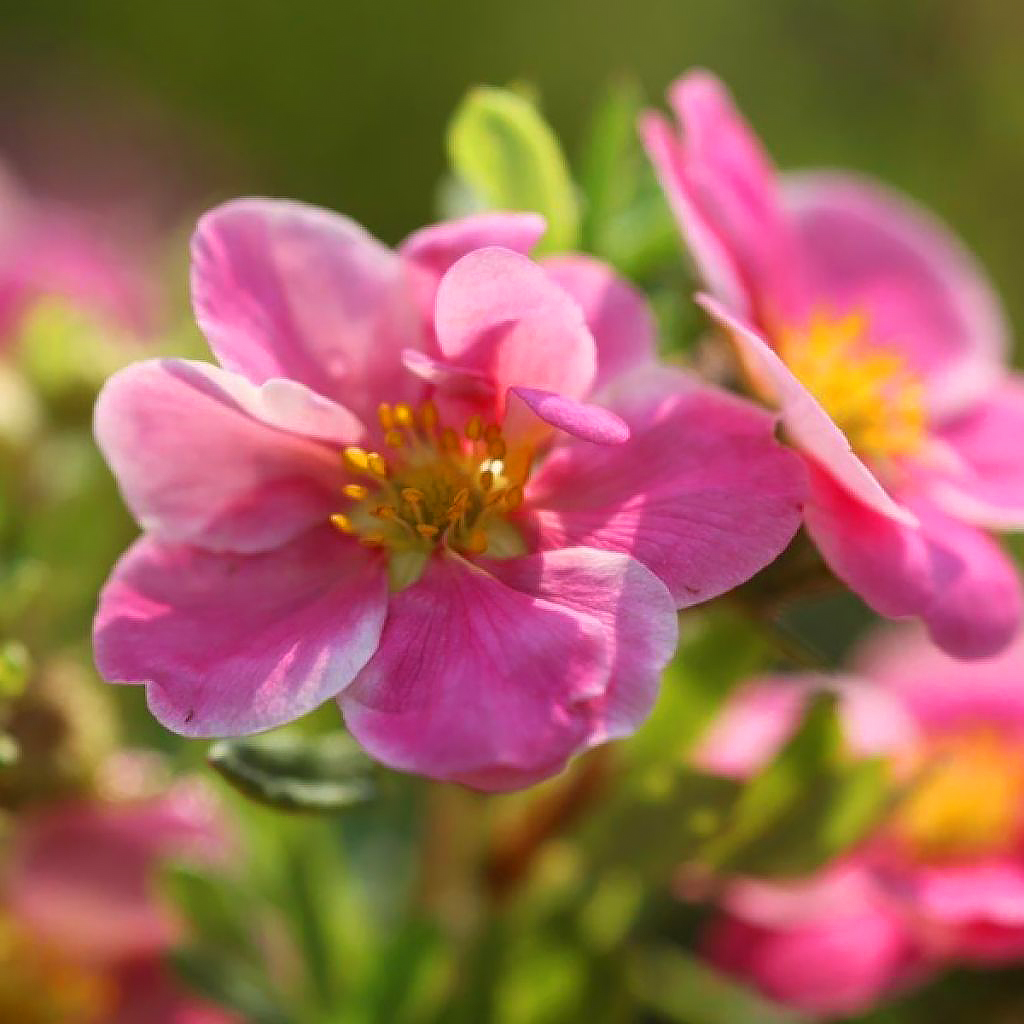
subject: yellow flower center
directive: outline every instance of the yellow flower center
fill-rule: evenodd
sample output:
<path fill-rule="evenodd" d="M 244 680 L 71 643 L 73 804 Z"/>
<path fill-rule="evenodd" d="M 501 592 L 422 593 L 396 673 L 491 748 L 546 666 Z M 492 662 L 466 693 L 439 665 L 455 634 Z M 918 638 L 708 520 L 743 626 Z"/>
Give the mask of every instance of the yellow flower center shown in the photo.
<path fill-rule="evenodd" d="M 855 451 L 866 457 L 878 457 L 912 455 L 920 449 L 925 435 L 926 419 L 923 385 L 899 353 L 867 343 L 866 321 L 862 316 L 853 314 L 838 319 L 815 313 L 804 327 L 783 329 L 778 342 L 778 353 L 794 374 L 814 396 L 846 435 Z"/>
<path fill-rule="evenodd" d="M 8 919 L 0 917 L 0 1021 L 22 1024 L 102 1024 L 110 1018 L 117 999 L 113 982 L 101 973 L 69 963 L 49 949 L 28 936 Z"/>
<path fill-rule="evenodd" d="M 521 550 L 521 541 L 505 517 L 521 505 L 529 458 L 528 452 L 511 453 L 498 424 L 486 425 L 475 415 L 460 433 L 440 422 L 436 407 L 429 401 L 416 410 L 405 404 L 382 404 L 378 411 L 389 455 L 348 446 L 342 453 L 345 466 L 353 478 L 342 490 L 350 505 L 330 518 L 335 527 L 369 546 L 389 549 L 393 553 L 425 556 L 441 544 L 470 555 L 502 555 Z"/>
<path fill-rule="evenodd" d="M 1017 843 L 1024 818 L 1024 752 L 1008 738 L 991 728 L 979 728 L 946 737 L 934 744 L 914 768 L 917 780 L 896 811 L 895 831 L 921 859 L 931 861 L 954 860 L 998 852 Z"/>

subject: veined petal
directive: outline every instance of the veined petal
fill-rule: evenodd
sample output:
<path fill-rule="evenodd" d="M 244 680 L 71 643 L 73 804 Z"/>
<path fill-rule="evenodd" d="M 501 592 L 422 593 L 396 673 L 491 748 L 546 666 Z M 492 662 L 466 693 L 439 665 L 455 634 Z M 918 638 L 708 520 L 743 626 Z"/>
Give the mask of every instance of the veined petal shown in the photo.
<path fill-rule="evenodd" d="M 145 683 L 150 710 L 169 730 L 192 736 L 227 736 L 251 733 L 287 723 L 320 706 L 347 686 L 376 650 L 387 608 L 387 572 L 382 558 L 325 526 L 271 552 L 254 555 L 216 554 L 194 548 L 165 546 L 143 537 L 119 562 L 102 593 L 93 631 L 96 663 L 106 680 Z"/>
<path fill-rule="evenodd" d="M 337 450 L 306 435 L 336 438 L 363 427 L 350 413 L 290 381 L 270 381 L 261 388 L 209 364 L 179 360 L 153 360 L 129 366 L 108 379 L 96 404 L 94 428 L 99 446 L 115 474 L 127 504 L 143 528 L 165 540 L 195 543 L 214 549 L 253 551 L 270 548 L 327 519 L 334 506 L 338 475 Z"/>

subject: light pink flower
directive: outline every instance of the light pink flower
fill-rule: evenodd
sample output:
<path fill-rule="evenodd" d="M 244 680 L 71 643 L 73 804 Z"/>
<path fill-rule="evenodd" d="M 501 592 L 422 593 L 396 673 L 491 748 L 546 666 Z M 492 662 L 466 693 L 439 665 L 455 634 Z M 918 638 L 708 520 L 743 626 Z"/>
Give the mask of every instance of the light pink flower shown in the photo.
<path fill-rule="evenodd" d="M 581 256 L 537 264 L 526 256 L 544 230 L 540 217 L 524 214 L 491 214 L 423 229 L 392 253 L 344 217 L 291 202 L 243 199 L 203 217 L 194 239 L 193 292 L 198 319 L 221 365 L 179 361 L 144 362 L 112 377 L 97 403 L 95 434 L 146 534 L 120 561 L 102 595 L 94 633 L 97 662 L 107 680 L 145 680 L 152 712 L 171 729 L 188 735 L 229 735 L 276 727 L 338 696 L 348 728 L 372 754 L 395 768 L 492 790 L 520 786 L 559 771 L 575 752 L 633 730 L 648 712 L 676 636 L 675 610 L 727 591 L 774 559 L 798 526 L 804 484 L 800 462 L 774 442 L 772 416 L 654 363 L 653 323 L 640 295 L 605 268 Z"/>
<path fill-rule="evenodd" d="M 942 653 L 916 628 L 885 630 L 864 647 L 855 665 L 859 675 L 839 680 L 803 676 L 752 683 L 733 701 L 706 737 L 699 759 L 710 770 L 743 777 L 771 757 L 792 730 L 809 693 L 824 685 L 840 693 L 845 736 L 852 750 L 885 757 L 903 794 L 892 812 L 860 847 L 818 876 L 785 886 L 739 879 L 726 888 L 722 915 L 709 934 L 709 954 L 723 967 L 747 978 L 778 1000 L 806 1009 L 837 1014 L 863 1009 L 896 987 L 950 961 L 1000 963 L 1024 959 L 1024 641 L 1018 640 L 999 657 L 967 664 Z M 798 957 L 812 946 L 845 951 L 844 955 L 808 957 L 798 969 Z"/>
<path fill-rule="evenodd" d="M 1006 368 L 1007 332 L 1001 308 L 976 263 L 944 226 L 902 197 L 851 174 L 801 174 L 781 182 L 719 81 L 699 71 L 682 77 L 670 90 L 670 103 L 682 126 L 682 138 L 661 115 L 648 114 L 641 125 L 645 144 L 711 296 L 701 303 L 731 335 L 754 391 L 779 407 L 789 438 L 808 458 L 811 486 L 805 525 L 833 571 L 879 613 L 892 618 L 920 617 L 943 649 L 962 657 L 986 656 L 1005 646 L 1018 628 L 1022 591 L 1012 564 L 985 532 L 1024 526 L 1024 457 L 1012 440 L 1024 416 L 1024 384 Z"/>
<path fill-rule="evenodd" d="M 190 994 L 168 971 L 162 959 L 178 935 L 178 922 L 158 894 L 158 869 L 171 858 L 205 862 L 222 857 L 227 842 L 206 795 L 186 783 L 158 797 L 126 804 L 81 801 L 34 811 L 18 822 L 2 872 L 3 907 L 0 928 L 25 977 L 0 979 L 0 1012 L 22 1016 L 54 999 L 52 1013 L 62 1012 L 85 1024 L 227 1024 L 234 1018 Z"/>

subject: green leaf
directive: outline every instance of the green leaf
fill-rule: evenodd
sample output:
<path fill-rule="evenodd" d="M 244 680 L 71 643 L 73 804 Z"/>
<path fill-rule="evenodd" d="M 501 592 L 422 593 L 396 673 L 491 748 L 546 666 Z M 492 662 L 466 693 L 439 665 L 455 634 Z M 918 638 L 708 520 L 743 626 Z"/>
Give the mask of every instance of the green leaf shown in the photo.
<path fill-rule="evenodd" d="M 212 745 L 208 753 L 209 764 L 233 786 L 251 799 L 278 809 L 293 811 L 326 812 L 338 811 L 371 799 L 375 794 L 375 787 L 371 777 L 372 763 L 347 733 L 336 733 L 319 737 L 306 737 L 287 731 L 239 740 L 220 741 Z"/>
<path fill-rule="evenodd" d="M 248 1024 L 299 1024 L 281 1009 L 272 995 L 267 991 L 265 976 L 259 972 L 235 961 L 218 949 L 199 945 L 174 950 L 169 955 L 170 966 L 189 987 L 217 1004 L 238 1012 Z"/>
<path fill-rule="evenodd" d="M 538 247 L 540 251 L 564 251 L 576 248 L 579 242 L 579 212 L 577 198 L 565 157 L 553 131 L 530 100 L 517 92 L 493 87 L 479 87 L 470 91 L 456 111 L 449 127 L 447 143 L 450 161 L 457 175 L 475 191 L 488 208 L 538 212 L 547 219 L 547 233 Z"/>
<path fill-rule="evenodd" d="M 637 951 L 629 960 L 630 985 L 639 1003 L 680 1024 L 797 1024 L 806 1019 L 772 1004 L 682 951 L 672 947 L 658 947 Z"/>
<path fill-rule="evenodd" d="M 10 640 L 0 645 L 0 699 L 13 699 L 23 694 L 31 669 L 31 658 L 25 645 L 18 641 Z"/>

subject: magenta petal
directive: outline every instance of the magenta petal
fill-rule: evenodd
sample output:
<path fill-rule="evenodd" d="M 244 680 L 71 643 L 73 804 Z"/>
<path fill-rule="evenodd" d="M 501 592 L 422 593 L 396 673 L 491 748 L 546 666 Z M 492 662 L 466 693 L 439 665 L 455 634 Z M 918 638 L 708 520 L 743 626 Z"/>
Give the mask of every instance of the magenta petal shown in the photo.
<path fill-rule="evenodd" d="M 1024 451 L 1019 443 L 1024 431 L 1024 378 L 1014 375 L 993 391 L 979 404 L 938 431 L 938 437 L 949 445 L 956 457 L 956 465 L 950 473 L 939 475 L 931 487 L 932 498 L 954 517 L 985 527 L 1002 530 L 1024 530 Z"/>
<path fill-rule="evenodd" d="M 552 281 L 540 266 L 510 250 L 493 247 L 474 251 L 457 262 L 442 279 L 437 296 L 436 327 L 439 346 L 446 360 L 490 373 L 500 402 L 509 387 L 520 385 L 580 398 L 590 390 L 596 375 L 596 345 L 585 323 L 582 311 L 572 298 Z"/>
<path fill-rule="evenodd" d="M 899 349 L 926 378 L 930 404 L 937 413 L 965 408 L 996 381 L 1007 353 L 1009 332 L 1000 303 L 975 259 L 941 222 L 906 197 L 856 176 L 830 173 L 794 175 L 785 190 L 809 289 L 819 304 L 838 311 L 851 310 L 866 313 L 872 336 L 879 343 Z"/>
<path fill-rule="evenodd" d="M 572 441 L 553 451 L 531 481 L 526 495 L 530 521 L 542 548 L 558 548 L 578 545 L 625 552 L 644 564 L 665 582 L 680 607 L 699 603 L 740 584 L 769 563 L 786 547 L 799 525 L 806 487 L 801 459 L 775 442 L 773 417 L 741 399 L 702 386 L 672 371 L 642 372 L 632 395 L 623 387 L 613 406 L 631 427 L 630 441 L 610 448 Z"/>
<path fill-rule="evenodd" d="M 229 736 L 259 731 L 292 721 L 340 693 L 376 650 L 387 607 L 387 575 L 382 558 L 323 526 L 272 552 L 249 556 L 216 554 L 192 548 L 163 546 L 143 537 L 119 562 L 102 593 L 94 628 L 96 666 L 108 681 L 145 682 L 151 711 L 167 728 L 187 736 Z"/>
<path fill-rule="evenodd" d="M 914 504 L 920 526 L 912 527 L 895 522 L 853 498 L 821 469 L 811 467 L 811 497 L 806 510 L 806 526 L 826 562 L 838 576 L 874 610 L 887 617 L 917 616 L 925 620 L 934 641 L 951 654 L 962 658 L 988 657 L 1006 646 L 1016 630 L 1021 611 L 1020 585 L 1011 563 L 992 541 L 978 530 L 948 518 L 926 505 Z"/>
<path fill-rule="evenodd" d="M 339 699 L 348 729 L 373 756 L 399 770 L 459 782 L 487 791 L 522 787 L 560 771 L 570 757 L 587 745 L 593 731 L 592 705 L 607 693 L 612 663 L 611 640 L 598 616 L 508 586 L 489 573 L 449 554 L 432 560 L 418 583 L 393 595 L 378 652 Z"/>
<path fill-rule="evenodd" d="M 193 239 L 192 291 L 197 320 L 221 364 L 258 384 L 272 377 L 292 378 L 329 397 L 341 400 L 370 423 L 380 399 L 415 401 L 420 393 L 415 382 L 402 368 L 400 354 L 403 347 L 423 347 L 422 327 L 402 260 L 347 218 L 295 202 L 251 199 L 229 202 L 202 216 Z"/>
<path fill-rule="evenodd" d="M 158 360 L 132 365 L 107 380 L 95 409 L 95 432 L 98 444 L 117 477 L 127 504 L 143 528 L 168 541 L 198 543 L 214 549 L 253 551 L 273 547 L 326 518 L 334 509 L 339 470 L 336 450 L 302 435 L 305 431 L 336 440 L 363 428 L 351 414 L 293 382 L 273 380 L 258 389 L 239 377 L 208 364 L 176 360 Z"/>
<path fill-rule="evenodd" d="M 491 246 L 499 246 L 528 256 L 546 231 L 546 221 L 540 214 L 515 212 L 486 212 L 428 226 L 413 233 L 399 246 L 399 252 L 411 273 L 423 316 L 427 324 L 432 324 L 437 287 L 446 271 L 463 256 L 474 250 Z"/>
<path fill-rule="evenodd" d="M 533 433 L 528 418 L 532 415 L 545 423 L 579 439 L 597 444 L 614 445 L 629 441 L 630 431 L 628 424 L 614 412 L 596 405 L 588 404 L 546 391 L 522 387 L 511 388 L 507 402 L 507 414 L 503 426 L 506 435 L 518 439 Z"/>
<path fill-rule="evenodd" d="M 662 672 L 675 652 L 678 627 L 674 601 L 664 585 L 652 573 L 627 555 L 584 548 L 573 548 L 489 563 L 488 568 L 497 578 L 515 590 L 594 616 L 603 624 L 611 651 L 611 675 L 606 693 L 591 704 L 594 720 L 588 746 L 631 734 L 647 719 L 657 695 Z"/>
<path fill-rule="evenodd" d="M 589 257 L 580 255 L 556 257 L 546 260 L 543 265 L 549 276 L 575 300 L 582 310 L 597 347 L 597 377 L 594 387 L 599 389 L 619 375 L 656 357 L 656 329 L 653 316 L 643 295 L 606 265 Z"/>
<path fill-rule="evenodd" d="M 907 509 L 892 499 L 869 469 L 852 450 L 849 441 L 814 397 L 756 331 L 730 314 L 719 303 L 707 296 L 699 296 L 697 301 L 727 332 L 736 346 L 743 364 L 758 388 L 778 406 L 783 424 L 794 443 L 824 467 L 853 495 L 879 512 L 897 521 L 912 524 L 913 516 Z"/>

